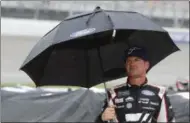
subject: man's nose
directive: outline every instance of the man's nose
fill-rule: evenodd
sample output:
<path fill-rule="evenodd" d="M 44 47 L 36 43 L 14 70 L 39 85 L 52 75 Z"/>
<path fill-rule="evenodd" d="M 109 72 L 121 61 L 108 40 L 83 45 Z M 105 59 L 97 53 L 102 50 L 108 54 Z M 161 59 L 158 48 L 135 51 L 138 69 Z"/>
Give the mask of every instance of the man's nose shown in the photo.
<path fill-rule="evenodd" d="M 132 66 L 133 66 L 135 62 L 134 61 L 130 61 L 129 65 Z"/>

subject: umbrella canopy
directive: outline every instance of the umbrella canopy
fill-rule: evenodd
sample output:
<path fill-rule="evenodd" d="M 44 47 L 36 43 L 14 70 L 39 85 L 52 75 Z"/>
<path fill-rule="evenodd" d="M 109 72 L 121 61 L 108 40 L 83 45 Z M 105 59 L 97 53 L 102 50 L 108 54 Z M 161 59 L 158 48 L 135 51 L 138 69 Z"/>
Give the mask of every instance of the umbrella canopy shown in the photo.
<path fill-rule="evenodd" d="M 100 83 L 111 80 L 126 76 L 125 72 L 123 59 L 125 50 L 130 46 L 136 45 L 145 47 L 148 52 L 150 63 L 150 69 L 159 62 L 179 49 L 174 43 L 167 32 L 163 28 L 156 24 L 146 17 L 136 12 L 114 11 L 102 10 L 101 8 L 97 7 L 93 12 L 74 16 L 67 18 L 50 31 L 44 36 L 41 39 L 34 47 L 26 59 L 21 67 L 21 70 L 25 71 L 35 83 L 37 86 L 48 85 L 69 85 L 87 87 L 91 87 Z"/>

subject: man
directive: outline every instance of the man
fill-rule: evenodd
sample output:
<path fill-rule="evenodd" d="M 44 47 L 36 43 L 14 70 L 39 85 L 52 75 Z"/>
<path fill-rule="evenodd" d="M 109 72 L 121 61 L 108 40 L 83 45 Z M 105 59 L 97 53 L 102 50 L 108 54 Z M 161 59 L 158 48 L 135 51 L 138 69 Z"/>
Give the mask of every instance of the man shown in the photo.
<path fill-rule="evenodd" d="M 128 75 L 127 82 L 114 88 L 109 90 L 108 92 L 109 98 L 109 105 L 108 107 L 106 101 L 101 114 L 98 118 L 96 122 L 102 122 L 113 121 L 121 123 L 132 122 L 150 122 L 154 123 L 161 122 L 175 122 L 173 110 L 165 91 L 165 88 L 151 85 L 147 83 L 148 81 L 146 77 L 146 74 L 148 69 L 150 65 L 147 55 L 146 50 L 140 47 L 130 47 L 125 53 L 125 66 L 127 74 Z"/>

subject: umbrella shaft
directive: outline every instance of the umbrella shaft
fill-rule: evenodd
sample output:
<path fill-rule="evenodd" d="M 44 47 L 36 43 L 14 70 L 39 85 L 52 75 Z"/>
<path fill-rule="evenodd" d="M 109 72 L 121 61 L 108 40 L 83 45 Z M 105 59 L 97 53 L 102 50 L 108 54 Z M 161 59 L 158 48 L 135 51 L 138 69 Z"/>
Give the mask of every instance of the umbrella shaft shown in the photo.
<path fill-rule="evenodd" d="M 107 91 L 106 83 L 104 81 L 104 86 L 106 94 L 107 104 L 109 104 L 109 99 Z"/>
<path fill-rule="evenodd" d="M 86 76 L 87 74 L 86 79 L 86 87 L 89 87 L 89 75 L 90 75 L 89 71 L 90 73 L 89 68 L 89 61 L 88 54 L 88 50 L 83 52 L 85 53 L 85 59 L 87 67 L 86 68 Z"/>

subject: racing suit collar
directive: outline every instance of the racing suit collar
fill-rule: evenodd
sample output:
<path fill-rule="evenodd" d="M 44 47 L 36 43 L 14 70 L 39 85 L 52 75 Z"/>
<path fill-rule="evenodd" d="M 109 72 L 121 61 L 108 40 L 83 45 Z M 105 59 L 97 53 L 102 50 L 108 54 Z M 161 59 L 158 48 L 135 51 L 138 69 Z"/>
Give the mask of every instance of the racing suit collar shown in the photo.
<path fill-rule="evenodd" d="M 127 77 L 127 82 L 126 82 L 128 87 L 142 87 L 146 85 L 147 85 L 148 79 L 146 78 L 144 82 L 139 86 L 138 85 L 134 85 L 130 84 L 129 79 Z"/>

